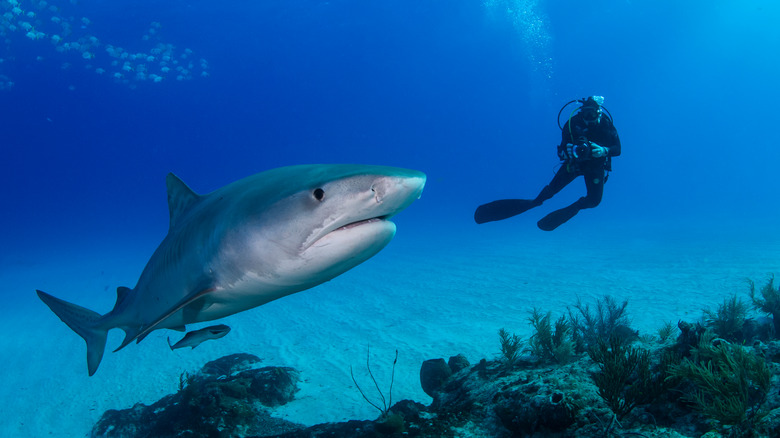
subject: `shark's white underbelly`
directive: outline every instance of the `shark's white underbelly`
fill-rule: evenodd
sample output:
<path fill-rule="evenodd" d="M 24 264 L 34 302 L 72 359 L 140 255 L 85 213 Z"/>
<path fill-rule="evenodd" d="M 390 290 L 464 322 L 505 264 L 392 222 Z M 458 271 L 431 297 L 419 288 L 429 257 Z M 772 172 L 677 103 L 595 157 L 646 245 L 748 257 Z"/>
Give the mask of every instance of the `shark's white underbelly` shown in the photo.
<path fill-rule="evenodd" d="M 255 279 L 238 282 L 229 288 L 219 287 L 205 297 L 206 303 L 197 315 L 196 321 L 188 321 L 187 324 L 214 320 L 222 318 L 263 305 L 274 300 L 302 291 L 310 287 L 296 285 L 280 286 L 259 282 Z"/>

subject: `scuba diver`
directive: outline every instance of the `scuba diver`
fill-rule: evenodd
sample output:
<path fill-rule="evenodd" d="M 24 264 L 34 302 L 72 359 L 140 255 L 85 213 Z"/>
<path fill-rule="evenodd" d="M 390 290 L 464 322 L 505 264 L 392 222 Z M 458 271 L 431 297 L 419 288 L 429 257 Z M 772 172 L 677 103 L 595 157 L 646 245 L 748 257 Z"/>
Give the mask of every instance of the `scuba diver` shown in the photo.
<path fill-rule="evenodd" d="M 558 115 L 558 125 L 562 132 L 562 140 L 557 149 L 558 155 L 562 163 L 551 182 L 541 190 L 535 199 L 510 199 L 498 200 L 478 207 L 473 215 L 477 224 L 506 219 L 538 206 L 556 194 L 579 176 L 584 176 L 587 194 L 568 206 L 553 212 L 538 221 L 537 226 L 544 231 L 552 231 L 573 217 L 582 209 L 597 207 L 602 199 L 603 187 L 611 170 L 611 157 L 619 156 L 621 152 L 621 144 L 611 116 L 603 105 L 604 100 L 603 96 L 592 96 L 585 98 L 571 101 L 562 107 Z M 580 103 L 580 107 L 573 110 L 564 126 L 560 127 L 560 115 L 567 106 L 575 102 Z"/>

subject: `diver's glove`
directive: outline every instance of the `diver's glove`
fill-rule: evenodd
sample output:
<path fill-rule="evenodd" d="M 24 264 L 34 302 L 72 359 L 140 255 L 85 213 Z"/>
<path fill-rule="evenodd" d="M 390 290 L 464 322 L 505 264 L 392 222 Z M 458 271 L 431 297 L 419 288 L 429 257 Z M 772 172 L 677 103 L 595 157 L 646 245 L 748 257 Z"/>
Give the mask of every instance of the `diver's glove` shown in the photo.
<path fill-rule="evenodd" d="M 599 145 L 593 142 L 590 143 L 591 149 L 591 153 L 592 157 L 596 158 L 600 158 L 608 155 L 609 150 L 605 147 Z"/>

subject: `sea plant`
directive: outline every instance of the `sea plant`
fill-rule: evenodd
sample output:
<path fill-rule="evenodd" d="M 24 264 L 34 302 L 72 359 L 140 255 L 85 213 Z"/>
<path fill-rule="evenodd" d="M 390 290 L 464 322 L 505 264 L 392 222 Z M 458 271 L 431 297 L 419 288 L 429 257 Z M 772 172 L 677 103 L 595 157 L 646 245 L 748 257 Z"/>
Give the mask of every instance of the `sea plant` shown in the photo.
<path fill-rule="evenodd" d="M 598 338 L 597 345 L 589 350 L 589 355 L 599 366 L 599 371 L 593 377 L 599 394 L 619 420 L 626 416 L 637 404 L 649 403 L 658 393 L 658 383 L 661 379 L 655 376 L 650 368 L 649 352 L 644 349 L 632 347 L 618 337 L 612 336 L 608 342 Z"/>
<path fill-rule="evenodd" d="M 656 338 L 654 335 L 647 333 L 640 335 L 638 337 L 640 343 L 645 344 L 650 344 L 656 342 Z"/>
<path fill-rule="evenodd" d="M 551 312 L 544 314 L 538 309 L 534 308 L 530 314 L 529 321 L 533 327 L 535 332 L 530 338 L 529 343 L 531 348 L 532 354 L 542 361 L 552 361 L 563 364 L 569 362 L 574 353 L 574 342 L 571 337 L 571 333 L 570 324 L 564 315 L 556 321 L 553 328 Z"/>
<path fill-rule="evenodd" d="M 770 385 L 771 372 L 763 358 L 751 352 L 745 347 L 727 342 L 721 339 L 716 339 L 714 333 L 708 331 L 702 338 L 698 347 L 692 350 L 692 357 L 683 359 L 679 364 L 671 366 L 669 372 L 670 378 L 678 378 L 687 382 L 688 386 L 683 388 L 684 399 L 692 404 L 699 411 L 712 421 L 724 432 L 728 429 L 730 436 L 750 436 L 756 425 L 767 413 L 761 408 L 766 400 Z"/>
<path fill-rule="evenodd" d="M 668 339 L 669 340 L 672 335 L 675 332 L 675 328 L 671 321 L 666 321 L 657 331 L 658 336 L 661 342 L 661 343 L 665 343 Z"/>
<path fill-rule="evenodd" d="M 390 384 L 387 399 L 385 396 L 372 372 L 370 365 L 370 346 L 367 347 L 366 368 L 371 380 L 373 383 L 378 393 L 382 403 L 381 407 L 376 403 L 370 400 L 357 382 L 354 376 L 352 367 L 350 365 L 350 375 L 354 384 L 366 402 L 367 402 L 373 407 L 380 411 L 380 420 L 387 420 L 389 415 L 389 411 L 392 406 L 392 390 L 394 382 L 394 373 L 398 358 L 398 350 L 395 351 L 395 357 L 393 363 Z"/>
<path fill-rule="evenodd" d="M 776 288 L 773 283 L 774 277 L 772 274 L 764 286 L 759 291 L 760 297 L 757 296 L 755 283 L 749 279 L 747 280 L 750 287 L 750 297 L 755 309 L 772 316 L 773 320 L 774 336 L 780 335 L 780 289 Z"/>
<path fill-rule="evenodd" d="M 746 320 L 748 312 L 748 308 L 747 304 L 735 295 L 733 297 L 725 299 L 723 303 L 719 305 L 717 311 L 705 310 L 704 313 L 706 321 L 706 326 L 714 331 L 716 335 L 727 340 L 732 341 L 743 340 L 742 330 Z"/>
<path fill-rule="evenodd" d="M 193 375 L 185 371 L 180 374 L 179 378 L 178 391 L 180 392 L 188 386 L 193 378 Z"/>
<path fill-rule="evenodd" d="M 512 368 L 519 358 L 523 350 L 523 343 L 520 337 L 515 334 L 510 334 L 506 329 L 502 328 L 498 331 L 499 337 L 501 353 L 501 357 L 507 370 Z"/>
<path fill-rule="evenodd" d="M 636 332 L 629 328 L 630 322 L 626 314 L 627 300 L 619 304 L 613 297 L 607 295 L 600 299 L 597 299 L 595 311 L 591 310 L 590 305 L 584 304 L 579 298 L 573 308 L 567 308 L 572 339 L 575 343 L 575 351 L 578 353 L 586 351 L 594 347 L 601 341 L 606 342 L 612 337 L 625 338 L 636 337 Z"/>

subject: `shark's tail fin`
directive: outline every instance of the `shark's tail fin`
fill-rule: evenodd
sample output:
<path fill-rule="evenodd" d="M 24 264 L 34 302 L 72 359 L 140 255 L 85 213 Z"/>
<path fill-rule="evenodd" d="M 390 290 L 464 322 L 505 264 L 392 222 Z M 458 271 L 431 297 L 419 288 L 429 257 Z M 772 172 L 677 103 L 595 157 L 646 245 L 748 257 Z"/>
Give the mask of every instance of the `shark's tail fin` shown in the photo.
<path fill-rule="evenodd" d="M 85 308 L 65 301 L 52 296 L 44 292 L 37 290 L 39 298 L 69 327 L 84 339 L 87 345 L 87 358 L 89 375 L 92 376 L 96 371 L 102 359 L 106 343 L 108 329 L 97 328 L 97 323 L 101 319 L 101 315 L 95 312 Z"/>

